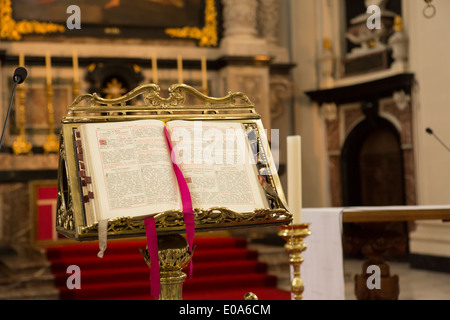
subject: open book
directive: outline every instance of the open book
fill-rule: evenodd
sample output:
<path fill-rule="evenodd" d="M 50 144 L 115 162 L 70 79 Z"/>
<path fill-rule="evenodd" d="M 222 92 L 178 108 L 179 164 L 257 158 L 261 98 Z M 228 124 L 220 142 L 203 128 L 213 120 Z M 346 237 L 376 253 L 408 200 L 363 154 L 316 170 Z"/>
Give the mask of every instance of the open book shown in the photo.
<path fill-rule="evenodd" d="M 174 120 L 166 122 L 159 120 L 138 120 L 134 121 L 80 124 L 74 135 L 78 156 L 78 173 L 82 188 L 86 223 L 90 225 L 101 220 L 124 217 L 145 218 L 161 212 L 172 210 L 182 210 L 182 202 L 173 167 L 173 162 L 178 165 L 189 187 L 193 208 L 225 207 L 236 212 L 252 212 L 256 209 L 268 208 L 268 202 L 258 177 L 259 175 L 244 124 L 231 121 L 194 121 Z M 170 139 L 166 139 L 165 125 Z M 169 144 L 174 148 L 171 154 Z"/>

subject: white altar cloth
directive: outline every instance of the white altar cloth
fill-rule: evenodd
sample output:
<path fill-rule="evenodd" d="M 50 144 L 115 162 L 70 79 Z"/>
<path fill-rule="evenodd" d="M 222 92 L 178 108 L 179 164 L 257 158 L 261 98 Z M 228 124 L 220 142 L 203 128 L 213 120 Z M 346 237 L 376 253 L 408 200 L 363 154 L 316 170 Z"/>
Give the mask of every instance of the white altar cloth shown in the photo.
<path fill-rule="evenodd" d="M 342 232 L 342 216 L 343 208 L 304 208 L 302 211 L 302 221 L 310 224 L 311 235 L 303 239 L 308 248 L 301 254 L 304 260 L 301 266 L 301 276 L 305 287 L 303 295 L 303 300 L 345 300 L 344 270 L 343 265 Z"/>

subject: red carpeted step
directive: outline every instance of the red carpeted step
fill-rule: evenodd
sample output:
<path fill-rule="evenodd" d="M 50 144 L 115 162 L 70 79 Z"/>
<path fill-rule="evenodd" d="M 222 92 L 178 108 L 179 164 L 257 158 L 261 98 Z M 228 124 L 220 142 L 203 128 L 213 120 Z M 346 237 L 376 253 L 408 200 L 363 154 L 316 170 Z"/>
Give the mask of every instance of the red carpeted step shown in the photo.
<path fill-rule="evenodd" d="M 266 272 L 267 268 L 266 264 L 258 261 L 255 259 L 250 260 L 243 260 L 217 261 L 198 263 L 194 260 L 193 277 L 209 276 L 214 275 L 218 276 L 226 274 L 230 274 L 257 273 L 262 273 Z M 188 274 L 189 270 L 187 267 L 184 272 Z"/>
<path fill-rule="evenodd" d="M 216 261 L 240 260 L 241 259 L 256 259 L 258 255 L 258 252 L 254 250 L 249 250 L 245 248 L 224 248 L 222 249 L 215 249 L 203 250 L 199 249 L 199 250 L 195 249 L 193 255 L 194 263 Z"/>
<path fill-rule="evenodd" d="M 149 281 L 149 277 L 150 273 L 148 266 L 144 265 L 139 267 L 119 268 L 101 268 L 103 269 L 85 271 L 81 268 L 81 284 L 84 286 L 90 284 L 99 284 L 117 282 L 147 281 Z M 55 272 L 55 283 L 57 286 L 64 287 L 66 286 L 66 281 L 70 275 L 65 272 Z"/>
<path fill-rule="evenodd" d="M 99 269 L 101 268 L 106 269 L 110 268 L 133 267 L 138 267 L 146 264 L 141 254 L 138 252 L 134 254 L 120 255 L 107 255 L 103 258 L 99 258 L 95 255 L 83 257 L 78 257 L 59 259 L 58 260 L 50 259 L 50 261 L 52 264 L 52 270 L 55 272 L 65 272 L 68 266 L 72 265 L 76 265 L 80 267 L 81 271 L 86 271 L 92 269 Z"/>
<path fill-rule="evenodd" d="M 274 276 L 262 273 L 249 273 L 247 274 L 230 275 L 218 276 L 194 277 L 191 279 L 186 279 L 183 287 L 185 291 L 206 290 L 211 289 L 212 283 L 214 283 L 214 287 L 223 289 L 238 288 L 243 286 L 254 287 L 276 286 L 277 278 Z"/>
<path fill-rule="evenodd" d="M 47 248 L 47 257 L 50 259 L 69 257 L 88 256 L 96 256 L 99 250 L 99 245 L 97 241 L 93 241 L 91 242 L 84 242 L 66 245 L 52 246 Z M 194 244 L 196 249 L 213 249 L 213 250 L 225 248 L 246 248 L 246 240 L 241 238 L 223 238 L 201 238 L 195 239 Z M 138 252 L 138 248 L 144 249 L 147 243 L 145 239 L 138 239 L 140 240 L 124 241 L 125 240 L 117 241 L 109 241 L 107 245 L 107 250 L 105 251 L 105 255 L 126 254 L 134 251 Z"/>
<path fill-rule="evenodd" d="M 134 253 L 122 254 L 114 254 L 111 252 L 105 253 L 104 258 L 98 258 L 96 254 L 89 252 L 85 255 L 65 256 L 62 258 L 52 258 L 48 259 L 52 262 L 52 268 L 55 272 L 64 271 L 71 265 L 77 265 L 83 270 L 102 268 L 113 268 L 146 265 L 141 253 L 136 249 Z M 217 261 L 225 261 L 253 259 L 257 259 L 257 251 L 249 250 L 242 248 L 227 248 L 220 250 L 200 250 L 194 251 L 193 260 L 194 264 Z"/>
<path fill-rule="evenodd" d="M 139 280 L 123 282 L 119 281 L 115 281 L 103 283 L 87 284 L 81 283 L 81 289 L 75 289 L 71 290 L 66 287 L 60 287 L 61 298 L 66 299 L 107 299 L 115 297 L 121 297 L 141 295 L 146 295 L 150 293 L 150 283 L 148 279 L 144 281 Z M 211 284 L 214 283 L 214 288 L 220 288 L 223 290 L 246 288 L 251 289 L 263 287 L 272 287 L 276 285 L 276 277 L 264 274 L 238 274 L 240 275 L 222 276 L 217 277 L 215 276 L 194 278 L 186 280 L 183 286 L 183 292 L 206 291 L 211 290 Z"/>
<path fill-rule="evenodd" d="M 99 251 L 99 245 L 97 241 L 91 242 L 85 242 L 72 244 L 68 245 L 52 246 L 47 248 L 47 257 L 50 259 L 60 259 L 68 257 L 96 256 Z M 133 252 L 139 252 L 138 248 L 146 248 L 146 240 L 135 240 L 133 241 L 109 241 L 107 244 L 107 248 L 105 252 L 105 256 L 108 255 L 125 254 Z"/>
<path fill-rule="evenodd" d="M 65 287 L 60 287 L 60 297 L 64 300 L 80 300 L 103 299 L 107 299 L 115 297 L 123 299 L 128 296 L 139 295 L 145 295 L 149 294 L 150 287 L 148 281 L 141 281 L 120 282 L 115 282 L 96 284 L 81 285 L 81 289 L 73 289 L 71 290 Z"/>
<path fill-rule="evenodd" d="M 55 275 L 55 282 L 60 290 L 62 299 L 153 299 L 150 295 L 149 269 L 138 249 L 146 247 L 145 239 L 127 241 L 109 241 L 107 249 L 103 258 L 98 258 L 98 242 L 93 242 L 50 247 L 47 251 L 48 257 L 52 264 L 52 269 Z M 276 289 L 276 277 L 265 274 L 268 265 L 257 261 L 257 252 L 246 248 L 247 243 L 245 239 L 239 238 L 212 238 L 200 237 L 195 239 L 196 246 L 193 257 L 194 269 L 193 278 L 185 281 L 183 292 L 187 299 L 192 299 L 212 290 L 216 293 L 203 299 L 211 300 L 230 299 L 239 292 L 238 300 L 242 299 L 242 294 L 256 289 L 263 290 L 264 294 L 271 294 L 286 298 L 286 294 Z M 69 265 L 78 265 L 81 270 L 81 290 L 69 290 L 65 284 L 69 276 L 66 272 Z M 189 273 L 187 267 L 184 272 Z"/>
<path fill-rule="evenodd" d="M 291 300 L 291 296 L 290 292 L 274 288 L 264 287 L 241 287 L 236 289 L 218 290 L 196 291 L 185 291 L 183 295 L 183 300 L 234 300 L 243 301 L 245 293 L 251 292 L 255 294 L 260 301 L 265 300 Z M 134 300 L 146 300 L 144 296 L 132 298 Z"/>
<path fill-rule="evenodd" d="M 291 300 L 291 294 L 290 292 L 274 288 L 262 287 L 254 287 L 250 288 L 243 287 L 231 289 L 219 290 L 193 291 L 183 291 L 183 300 L 187 301 L 192 300 L 218 300 L 231 301 L 235 300 L 243 302 L 245 293 L 251 292 L 255 294 L 260 301 L 269 300 Z M 155 299 L 148 294 L 144 295 L 140 295 L 130 296 L 125 299 L 129 300 L 153 300 Z M 108 300 L 118 300 L 123 298 L 117 297 L 113 297 Z"/>
<path fill-rule="evenodd" d="M 81 267 L 80 268 L 82 283 L 84 284 L 116 282 L 125 282 L 139 280 L 148 281 L 150 275 L 150 271 L 147 265 L 142 261 L 140 266 L 132 267 L 132 266 L 117 268 L 117 267 L 93 269 L 89 269 L 87 270 Z M 236 274 L 261 273 L 266 271 L 267 265 L 255 260 L 232 260 L 234 261 L 220 262 L 215 262 L 200 264 L 198 266 L 194 265 L 194 270 L 193 277 L 195 278 L 209 276 L 220 276 Z M 54 272 L 55 278 L 55 284 L 58 286 L 66 286 L 66 282 L 70 274 L 66 273 L 67 268 L 65 264 L 64 267 L 57 268 L 61 270 Z M 184 270 L 186 274 L 190 271 Z"/>
<path fill-rule="evenodd" d="M 199 237 L 194 240 L 194 245 L 195 245 L 200 249 L 216 249 L 228 247 L 241 248 L 245 248 L 247 245 L 247 240 L 243 238 L 224 237 L 212 238 L 203 238 Z"/>

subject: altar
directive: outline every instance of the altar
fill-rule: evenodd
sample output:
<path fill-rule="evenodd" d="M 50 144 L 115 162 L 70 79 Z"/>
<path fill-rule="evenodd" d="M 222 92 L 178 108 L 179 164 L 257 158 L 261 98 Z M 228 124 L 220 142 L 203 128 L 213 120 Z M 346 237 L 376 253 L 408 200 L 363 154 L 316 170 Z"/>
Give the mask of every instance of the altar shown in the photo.
<path fill-rule="evenodd" d="M 372 273 L 362 273 L 355 277 L 355 295 L 359 300 L 384 299 L 398 299 L 400 291 L 398 276 L 390 274 L 389 265 L 383 258 L 385 251 L 394 246 L 406 247 L 407 243 L 398 242 L 397 235 L 387 232 L 386 227 L 390 222 L 407 221 L 450 221 L 450 206 L 429 205 L 431 206 L 391 206 L 369 207 L 319 208 L 304 208 L 302 212 L 305 222 L 310 223 L 309 228 L 314 235 L 305 239 L 305 243 L 308 247 L 303 256 L 305 260 L 302 267 L 302 275 L 305 285 L 304 300 L 345 300 L 344 284 L 343 247 L 352 245 L 365 253 L 367 260 L 360 270 L 367 270 L 368 265 L 381 265 L 381 288 L 372 290 L 367 287 L 367 279 Z M 345 240 L 342 231 L 343 224 L 348 222 L 362 224 L 378 225 L 377 234 L 361 234 L 357 237 Z M 395 270 L 391 271 L 395 274 Z"/>

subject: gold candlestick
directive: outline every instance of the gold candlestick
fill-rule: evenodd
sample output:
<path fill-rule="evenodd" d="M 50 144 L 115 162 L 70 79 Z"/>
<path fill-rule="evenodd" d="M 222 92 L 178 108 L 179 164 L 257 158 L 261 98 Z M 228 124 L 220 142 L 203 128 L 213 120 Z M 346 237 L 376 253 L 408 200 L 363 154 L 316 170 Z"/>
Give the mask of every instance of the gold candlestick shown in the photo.
<path fill-rule="evenodd" d="M 307 246 L 303 241 L 303 239 L 311 234 L 310 230 L 308 228 L 310 224 L 300 224 L 281 226 L 280 225 L 278 235 L 282 237 L 286 242 L 284 247 L 289 255 L 289 262 L 291 266 L 293 271 L 293 275 L 291 279 L 291 290 L 294 300 L 301 300 L 303 296 L 304 284 L 301 278 L 300 267 L 304 260 L 301 256 L 301 253 L 306 250 Z"/>
<path fill-rule="evenodd" d="M 178 82 L 179 84 L 183 84 L 184 83 L 183 76 L 183 60 L 181 55 L 179 55 L 177 59 L 177 63 L 178 77 Z"/>
<path fill-rule="evenodd" d="M 79 93 L 79 78 L 80 80 L 79 72 L 79 68 L 78 53 L 75 49 L 73 52 L 73 59 L 72 57 L 73 63 L 73 82 L 72 87 L 73 99 L 75 99 L 78 97 Z"/>
<path fill-rule="evenodd" d="M 152 57 L 152 74 L 153 82 L 154 84 L 158 84 L 158 70 L 157 63 L 158 65 L 156 54 L 154 53 Z"/>
<path fill-rule="evenodd" d="M 208 95 L 208 91 L 207 78 L 207 64 L 206 57 L 202 57 L 201 60 L 201 65 L 202 83 L 202 92 L 206 95 Z"/>
<path fill-rule="evenodd" d="M 48 83 L 47 82 L 46 89 L 47 100 L 48 118 L 48 134 L 46 143 L 43 146 L 45 152 L 49 153 L 53 153 L 58 152 L 59 148 L 59 143 L 57 138 L 54 132 L 54 122 L 53 97 L 53 87 L 51 83 L 52 82 Z"/>
<path fill-rule="evenodd" d="M 22 86 L 18 88 L 19 106 L 19 135 L 14 142 L 12 147 L 14 154 L 27 154 L 31 152 L 32 146 L 27 140 L 25 133 L 25 109 L 26 93 L 25 88 Z"/>

